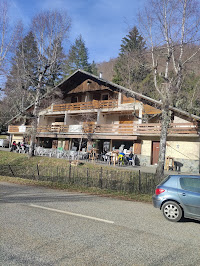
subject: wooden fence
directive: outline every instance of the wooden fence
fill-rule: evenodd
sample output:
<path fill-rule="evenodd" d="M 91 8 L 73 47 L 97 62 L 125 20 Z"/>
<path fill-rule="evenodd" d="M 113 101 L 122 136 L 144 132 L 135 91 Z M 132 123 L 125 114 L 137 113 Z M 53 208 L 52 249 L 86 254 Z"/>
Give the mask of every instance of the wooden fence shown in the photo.
<path fill-rule="evenodd" d="M 44 166 L 36 165 L 32 167 L 23 168 L 19 166 L 11 165 L 7 165 L 1 166 L 0 171 L 0 175 L 15 177 L 44 181 L 48 181 L 55 182 L 63 184 L 70 184 L 85 187 L 93 187 L 102 189 L 106 189 L 111 191 L 136 194 L 153 194 L 157 183 L 155 179 L 154 174 L 147 173 L 143 173 L 139 171 L 106 170 L 101 167 L 97 169 L 86 168 L 79 166 L 73 166 L 72 167 L 70 163 L 66 168 Z"/>

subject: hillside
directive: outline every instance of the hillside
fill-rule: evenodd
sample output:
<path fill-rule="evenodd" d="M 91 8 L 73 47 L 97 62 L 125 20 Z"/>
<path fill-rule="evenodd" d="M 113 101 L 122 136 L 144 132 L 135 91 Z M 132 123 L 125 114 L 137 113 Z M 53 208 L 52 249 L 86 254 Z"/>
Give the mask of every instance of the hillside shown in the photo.
<path fill-rule="evenodd" d="M 117 59 L 115 58 L 111 59 L 109 59 L 111 60 L 107 62 L 105 61 L 97 64 L 98 72 L 100 73 L 101 71 L 103 79 L 110 81 L 112 81 L 114 73 L 114 66 L 116 62 Z"/>

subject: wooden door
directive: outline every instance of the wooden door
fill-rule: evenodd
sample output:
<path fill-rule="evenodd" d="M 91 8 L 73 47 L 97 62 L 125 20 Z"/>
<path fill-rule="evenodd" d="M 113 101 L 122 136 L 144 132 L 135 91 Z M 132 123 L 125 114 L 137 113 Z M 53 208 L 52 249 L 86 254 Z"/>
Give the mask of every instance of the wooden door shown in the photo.
<path fill-rule="evenodd" d="M 137 141 L 139 142 L 134 142 L 134 154 L 141 154 L 141 142 Z"/>
<path fill-rule="evenodd" d="M 69 140 L 65 140 L 65 143 L 64 150 L 69 150 Z"/>
<path fill-rule="evenodd" d="M 152 160 L 152 165 L 157 164 L 159 159 L 159 148 L 160 142 L 158 141 L 153 141 L 152 144 L 152 158 L 151 162 Z"/>

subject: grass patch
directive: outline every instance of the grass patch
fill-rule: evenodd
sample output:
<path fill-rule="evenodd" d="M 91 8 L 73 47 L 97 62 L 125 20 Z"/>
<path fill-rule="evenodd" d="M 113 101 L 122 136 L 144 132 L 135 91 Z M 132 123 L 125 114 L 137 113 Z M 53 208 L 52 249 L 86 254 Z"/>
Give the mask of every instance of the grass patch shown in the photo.
<path fill-rule="evenodd" d="M 44 157 L 36 156 L 30 158 L 29 159 L 27 154 L 22 154 L 11 152 L 4 151 L 0 151 L 0 165 L 6 165 L 11 164 L 9 165 L 27 166 L 34 166 L 38 164 L 38 165 L 56 167 L 60 167 L 64 168 L 69 166 L 69 161 L 68 161 L 65 159 Z M 102 166 L 103 165 L 97 165 L 93 163 L 88 162 L 84 162 L 84 163 L 79 165 L 78 167 L 87 168 L 95 168 L 100 169 Z M 105 169 L 109 169 L 109 167 L 107 166 L 103 166 Z"/>
<path fill-rule="evenodd" d="M 38 166 L 56 167 L 67 168 L 69 167 L 69 161 L 65 159 L 57 158 L 44 157 L 40 156 L 35 156 L 30 158 L 29 159 L 27 154 L 22 154 L 13 152 L 1 151 L 0 152 L 0 166 L 2 165 L 6 165 L 26 167 L 33 167 L 37 165 L 38 163 Z M 102 167 L 104 171 L 108 170 L 109 171 L 113 170 L 114 171 L 123 172 L 132 171 L 128 169 L 121 167 L 112 167 L 112 166 L 89 162 L 83 161 L 85 162 L 79 161 L 82 163 L 77 166 L 76 167 L 80 169 L 82 168 L 84 170 L 89 169 L 94 170 L 95 168 L 98 172 Z M 132 172 L 137 172 L 133 168 Z"/>
<path fill-rule="evenodd" d="M 35 166 L 36 164 L 46 166 L 55 166 L 66 167 L 64 166 L 68 164 L 67 160 L 54 158 L 44 157 L 39 157 L 35 156 L 30 158 L 29 159 L 27 154 L 22 154 L 13 152 L 1 151 L 0 152 L 0 165 L 5 165 L 11 164 L 9 165 L 28 166 Z"/>

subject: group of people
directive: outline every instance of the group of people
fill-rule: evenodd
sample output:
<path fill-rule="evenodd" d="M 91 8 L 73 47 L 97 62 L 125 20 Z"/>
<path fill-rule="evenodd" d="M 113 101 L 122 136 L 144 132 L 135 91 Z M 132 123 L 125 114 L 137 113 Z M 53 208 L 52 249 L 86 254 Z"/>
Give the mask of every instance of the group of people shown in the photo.
<path fill-rule="evenodd" d="M 137 156 L 135 153 L 134 155 L 132 151 L 131 150 L 130 154 L 126 155 L 123 151 L 121 152 L 117 155 L 116 156 L 114 160 L 116 160 L 116 161 L 120 166 L 125 165 L 123 166 L 127 165 L 131 165 L 133 166 L 137 165 Z M 110 163 L 112 160 L 112 152 L 108 152 L 104 151 L 100 154 L 99 159 L 103 161 L 108 162 Z"/>
<path fill-rule="evenodd" d="M 26 154 L 27 153 L 29 152 L 29 148 L 27 144 L 25 142 L 19 143 L 21 142 L 16 143 L 16 141 L 13 141 L 12 145 L 11 146 L 10 152 L 14 151 L 19 152 L 23 150 Z"/>
<path fill-rule="evenodd" d="M 126 156 L 124 152 L 119 153 L 118 159 L 119 165 L 129 165 L 131 161 L 131 165 L 134 166 L 136 165 L 136 155 L 132 153 L 132 150 L 128 156 Z"/>

